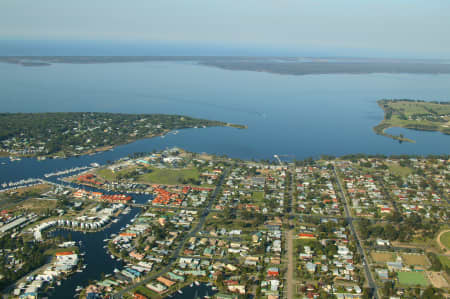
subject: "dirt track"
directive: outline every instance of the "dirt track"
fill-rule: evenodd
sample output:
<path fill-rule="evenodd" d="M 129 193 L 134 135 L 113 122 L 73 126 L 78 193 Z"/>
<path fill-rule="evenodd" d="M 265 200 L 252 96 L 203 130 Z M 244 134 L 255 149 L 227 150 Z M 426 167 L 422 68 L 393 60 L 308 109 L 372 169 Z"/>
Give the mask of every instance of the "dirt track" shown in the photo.
<path fill-rule="evenodd" d="M 427 271 L 426 273 L 429 280 L 435 288 L 444 288 L 448 287 L 448 283 L 443 275 L 439 272 L 435 272 Z"/>
<path fill-rule="evenodd" d="M 444 252 L 445 255 L 450 256 L 449 249 L 445 247 L 443 243 L 442 245 L 441 239 L 440 241 L 442 235 L 447 232 L 450 232 L 450 230 L 445 230 L 441 232 L 440 232 L 437 237 L 437 242 L 440 247 Z"/>

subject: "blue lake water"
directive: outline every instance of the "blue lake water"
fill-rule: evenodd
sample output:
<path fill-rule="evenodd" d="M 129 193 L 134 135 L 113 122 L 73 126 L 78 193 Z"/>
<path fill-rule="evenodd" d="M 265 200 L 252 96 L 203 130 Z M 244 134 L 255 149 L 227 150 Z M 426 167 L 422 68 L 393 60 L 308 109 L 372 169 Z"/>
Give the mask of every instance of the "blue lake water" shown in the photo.
<path fill-rule="evenodd" d="M 242 71 L 231 71 L 198 65 L 194 62 L 142 62 L 134 63 L 90 64 L 86 65 L 68 64 L 57 64 L 47 67 L 26 67 L 0 63 L 1 101 L 1 112 L 85 111 L 97 111 L 139 113 L 165 113 L 180 114 L 245 124 L 250 127 L 246 130 L 219 128 L 188 130 L 164 140 L 140 142 L 127 148 L 139 151 L 172 145 L 176 145 L 191 150 L 221 153 L 240 158 L 270 158 L 275 154 L 292 155 L 299 159 L 323 154 L 338 155 L 363 152 L 373 154 L 437 154 L 448 153 L 450 138 L 440 133 L 428 133 L 406 130 L 405 136 L 416 139 L 416 144 L 400 143 L 373 133 L 372 129 L 384 116 L 376 101 L 382 98 L 411 98 L 427 100 L 447 100 L 450 93 L 450 75 L 369 74 L 355 75 L 322 75 L 294 76 Z"/>

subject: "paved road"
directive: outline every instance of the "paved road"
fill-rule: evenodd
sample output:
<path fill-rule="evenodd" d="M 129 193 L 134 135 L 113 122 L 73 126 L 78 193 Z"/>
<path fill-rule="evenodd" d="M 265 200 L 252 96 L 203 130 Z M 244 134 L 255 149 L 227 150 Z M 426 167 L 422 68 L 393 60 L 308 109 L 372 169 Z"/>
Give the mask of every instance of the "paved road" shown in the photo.
<path fill-rule="evenodd" d="M 222 175 L 214 191 L 211 196 L 207 206 L 203 211 L 197 224 L 194 229 L 184 236 L 182 240 L 180 241 L 178 246 L 173 252 L 169 260 L 168 264 L 159 271 L 153 275 L 149 276 L 142 280 L 123 289 L 113 296 L 113 298 L 122 298 L 122 296 L 137 287 L 148 283 L 154 279 L 160 276 L 165 274 L 171 270 L 172 266 L 178 258 L 185 244 L 190 238 L 195 236 L 202 228 L 204 224 L 214 202 L 223 184 L 224 180 L 228 175 L 230 169 L 228 168 Z"/>
<path fill-rule="evenodd" d="M 353 218 L 352 218 L 348 207 L 349 203 L 345 193 L 341 185 L 340 179 L 338 175 L 334 166 L 333 165 L 333 169 L 339 189 L 341 194 L 344 199 L 344 208 L 348 223 L 349 223 L 352 233 L 355 237 L 358 250 L 363 259 L 363 264 L 365 271 L 366 276 L 369 284 L 369 287 L 373 289 L 373 298 L 379 299 L 378 288 L 373 277 L 369 267 L 368 259 L 365 251 L 361 244 L 361 242 L 353 223 Z"/>
<path fill-rule="evenodd" d="M 216 262 L 216 261 L 228 264 L 236 264 L 240 261 L 237 259 L 222 258 L 212 257 L 197 256 L 183 255 L 179 255 L 179 258 L 190 258 L 195 259 L 212 261 Z"/>
<path fill-rule="evenodd" d="M 287 287 L 286 285 L 287 291 L 287 299 L 293 299 L 294 297 L 294 288 L 295 286 L 293 277 L 294 267 L 294 259 L 293 238 L 293 231 L 289 230 L 286 235 L 286 243 L 288 259 L 288 267 L 286 275 Z"/>
<path fill-rule="evenodd" d="M 286 281 L 286 289 L 285 294 L 287 297 L 287 299 L 293 299 L 295 294 L 294 288 L 295 286 L 293 275 L 294 271 L 294 267 L 295 261 L 294 262 L 293 230 L 289 229 L 285 234 L 286 238 L 287 262 Z M 295 164 L 292 164 L 290 171 L 290 185 L 288 186 L 289 190 L 289 199 L 287 203 L 287 212 L 284 218 L 284 222 L 285 220 L 290 227 L 290 223 L 289 219 L 294 215 L 293 211 L 294 211 L 293 207 L 295 203 L 294 193 L 295 179 Z"/>

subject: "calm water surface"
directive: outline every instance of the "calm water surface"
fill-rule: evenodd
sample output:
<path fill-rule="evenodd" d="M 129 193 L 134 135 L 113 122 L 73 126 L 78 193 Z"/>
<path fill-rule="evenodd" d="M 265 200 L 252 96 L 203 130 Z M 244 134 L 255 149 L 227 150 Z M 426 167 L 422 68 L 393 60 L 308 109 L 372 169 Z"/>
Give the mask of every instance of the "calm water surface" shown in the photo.
<path fill-rule="evenodd" d="M 375 101 L 382 98 L 411 98 L 429 100 L 447 100 L 450 93 L 450 75 L 367 74 L 359 75 L 324 75 L 294 76 L 242 71 L 230 71 L 197 65 L 193 62 L 146 62 L 79 65 L 73 64 L 56 64 L 49 67 L 26 67 L 0 63 L 0 74 L 2 105 L 2 112 L 95 111 L 138 113 L 165 113 L 180 114 L 245 124 L 249 126 L 248 131 L 225 128 L 187 131 L 163 142 L 144 142 L 144 146 L 151 148 L 161 144 L 174 145 L 193 150 L 220 153 L 242 158 L 271 158 L 275 153 L 290 155 L 300 158 L 324 154 L 339 155 L 361 152 L 391 154 L 407 153 L 436 154 L 449 152 L 450 139 L 440 133 L 423 134 L 408 130 L 404 134 L 417 140 L 416 144 L 403 144 L 374 134 L 371 128 L 382 119 L 383 113 Z"/>

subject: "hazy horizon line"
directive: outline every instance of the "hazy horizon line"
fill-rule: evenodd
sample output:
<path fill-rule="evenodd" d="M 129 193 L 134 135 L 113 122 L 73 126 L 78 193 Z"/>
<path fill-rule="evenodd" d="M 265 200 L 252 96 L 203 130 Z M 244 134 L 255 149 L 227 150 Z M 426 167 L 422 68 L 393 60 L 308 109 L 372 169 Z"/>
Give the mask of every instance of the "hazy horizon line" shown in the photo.
<path fill-rule="evenodd" d="M 331 48 L 308 46 L 303 47 L 284 45 L 250 44 L 222 43 L 195 41 L 170 41 L 148 40 L 98 40 L 88 39 L 84 40 L 78 39 L 16 39 L 0 37 L 0 56 L 211 56 L 284 57 L 331 58 L 383 59 L 422 60 L 449 60 L 450 58 L 437 54 L 402 53 L 377 49 L 345 48 Z M 30 48 L 30 43 L 34 45 Z M 117 47 L 107 47 L 108 45 Z"/>

